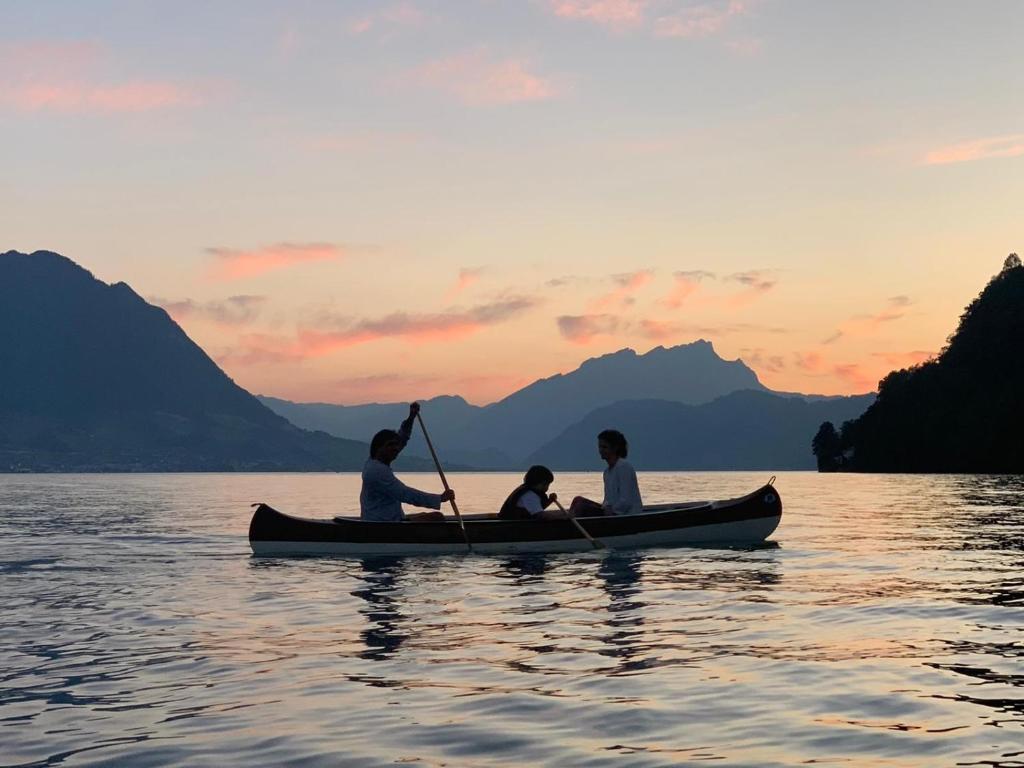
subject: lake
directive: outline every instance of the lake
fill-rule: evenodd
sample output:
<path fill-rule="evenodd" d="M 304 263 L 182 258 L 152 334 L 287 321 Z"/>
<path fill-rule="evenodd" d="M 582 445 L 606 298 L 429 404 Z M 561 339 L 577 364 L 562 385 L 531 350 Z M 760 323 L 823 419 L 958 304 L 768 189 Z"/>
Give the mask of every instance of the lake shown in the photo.
<path fill-rule="evenodd" d="M 358 476 L 349 474 L 97 475 L 0 475 L 0 765 L 479 766 L 522 764 L 561 766 L 797 765 L 950 766 L 1023 766 L 1024 754 L 1024 477 L 780 474 L 776 482 L 785 510 L 772 546 L 750 549 L 672 549 L 545 556 L 267 559 L 251 557 L 246 537 L 251 502 L 264 501 L 293 514 L 320 517 L 357 512 Z M 769 473 L 679 473 L 640 473 L 646 503 L 739 496 L 763 484 Z M 494 511 L 519 476 L 499 473 L 451 475 L 463 512 Z M 560 473 L 552 491 L 600 495 L 601 475 Z M 439 491 L 434 475 L 405 475 L 411 484 Z"/>

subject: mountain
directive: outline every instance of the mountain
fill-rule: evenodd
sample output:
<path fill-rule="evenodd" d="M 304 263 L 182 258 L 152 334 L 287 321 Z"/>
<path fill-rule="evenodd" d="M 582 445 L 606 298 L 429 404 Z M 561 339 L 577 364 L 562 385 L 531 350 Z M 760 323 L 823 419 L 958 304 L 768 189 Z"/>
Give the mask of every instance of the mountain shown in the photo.
<path fill-rule="evenodd" d="M 379 430 L 385 428 L 396 429 L 408 415 L 408 403 L 378 403 L 350 406 L 321 403 L 298 403 L 263 395 L 256 395 L 261 403 L 299 427 L 312 430 L 320 430 L 336 436 L 367 441 Z M 503 469 L 512 465 L 512 460 L 500 451 L 472 446 L 460 447 L 464 442 L 463 433 L 482 409 L 457 396 L 441 396 L 421 401 L 425 420 L 436 448 L 445 466 L 453 467 L 457 465 L 482 469 L 494 468 Z M 429 451 L 420 429 L 416 427 L 402 457 L 403 461 L 418 458 L 424 461 L 429 460 Z"/>
<path fill-rule="evenodd" d="M 1024 473 L 1024 405 L 1020 396 L 1024 389 L 1024 358 L 1021 353 L 1024 336 L 1024 268 L 1016 254 L 1008 256 L 1000 273 L 995 276 L 962 314 L 958 327 L 937 359 L 891 373 L 880 382 L 877 400 L 862 416 L 844 424 L 838 433 L 831 420 L 822 424 L 814 440 L 819 470 L 886 472 Z"/>
<path fill-rule="evenodd" d="M 670 348 L 658 347 L 641 356 L 630 348 L 588 360 L 573 371 L 539 380 L 496 403 L 480 408 L 454 397 L 437 398 L 424 404 L 423 416 L 428 421 L 432 437 L 446 461 L 455 461 L 481 468 L 504 469 L 521 466 L 529 454 L 593 411 L 624 399 L 656 399 L 695 405 L 740 389 L 766 391 L 754 372 L 740 361 L 726 361 L 718 356 L 710 342 L 702 340 Z M 407 411 L 407 404 L 348 406 L 301 404 L 267 398 L 262 401 L 278 413 L 303 426 L 318 428 L 339 436 L 364 439 L 383 426 L 396 426 Z M 421 456 L 426 449 L 416 433 L 407 451 Z"/>
<path fill-rule="evenodd" d="M 807 435 L 824 419 L 847 419 L 860 415 L 873 399 L 873 394 L 811 401 L 762 391 L 745 390 L 731 393 L 699 406 L 656 400 L 626 400 L 594 411 L 529 456 L 526 464 L 544 464 L 555 470 L 593 470 L 601 467 L 596 448 L 596 436 L 601 430 L 612 427 L 623 432 L 630 441 L 629 459 L 635 468 L 645 470 L 794 470 L 815 468 Z"/>
<path fill-rule="evenodd" d="M 159 308 L 148 304 L 125 283 L 107 285 L 62 255 L 42 250 L 29 255 L 11 250 L 0 257 L 0 469 L 77 471 L 108 470 L 327 470 L 360 468 L 369 450 L 366 444 L 299 429 L 269 409 L 236 384 Z"/>

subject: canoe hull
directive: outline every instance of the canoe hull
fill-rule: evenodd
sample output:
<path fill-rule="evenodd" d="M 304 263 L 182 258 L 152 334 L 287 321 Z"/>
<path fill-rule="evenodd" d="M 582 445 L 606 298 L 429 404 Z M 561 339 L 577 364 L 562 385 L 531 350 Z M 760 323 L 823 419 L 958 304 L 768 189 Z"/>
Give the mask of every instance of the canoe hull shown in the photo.
<path fill-rule="evenodd" d="M 649 507 L 641 514 L 617 517 L 579 518 L 586 530 L 613 550 L 668 546 L 752 544 L 763 541 L 777 529 L 782 513 L 781 499 L 774 487 L 768 485 L 744 497 L 722 501 Z M 372 523 L 355 519 L 313 520 L 291 517 L 260 503 L 253 516 L 248 534 L 254 555 L 269 556 L 458 554 L 468 551 L 460 529 L 454 521 L 442 523 L 409 522 L 393 523 Z M 547 553 L 588 551 L 593 547 L 569 521 L 512 521 L 470 518 L 465 522 L 474 553 L 486 554 Z"/>

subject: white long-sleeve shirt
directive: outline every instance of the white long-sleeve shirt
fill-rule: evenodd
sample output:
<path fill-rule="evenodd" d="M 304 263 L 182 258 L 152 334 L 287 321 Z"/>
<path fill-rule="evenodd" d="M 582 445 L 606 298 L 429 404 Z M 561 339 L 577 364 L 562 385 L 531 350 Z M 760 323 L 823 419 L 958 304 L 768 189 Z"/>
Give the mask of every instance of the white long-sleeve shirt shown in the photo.
<path fill-rule="evenodd" d="M 604 485 L 604 496 L 603 505 L 619 515 L 642 513 L 643 506 L 636 473 L 630 463 L 623 458 L 619 458 L 613 466 L 605 469 L 603 473 Z"/>

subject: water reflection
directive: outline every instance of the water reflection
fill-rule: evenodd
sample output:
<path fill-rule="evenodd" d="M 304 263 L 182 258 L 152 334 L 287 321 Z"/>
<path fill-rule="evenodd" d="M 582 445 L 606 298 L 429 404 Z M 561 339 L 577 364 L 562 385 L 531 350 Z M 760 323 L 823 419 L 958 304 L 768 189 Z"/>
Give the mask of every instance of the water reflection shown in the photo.
<path fill-rule="evenodd" d="M 359 634 L 366 648 L 359 654 L 361 658 L 372 660 L 383 660 L 395 653 L 410 636 L 410 632 L 402 627 L 408 620 L 398 608 L 401 597 L 400 579 L 407 570 L 407 558 L 362 558 L 356 576 L 363 583 L 349 593 L 366 602 L 357 610 L 366 619 L 367 625 Z"/>

